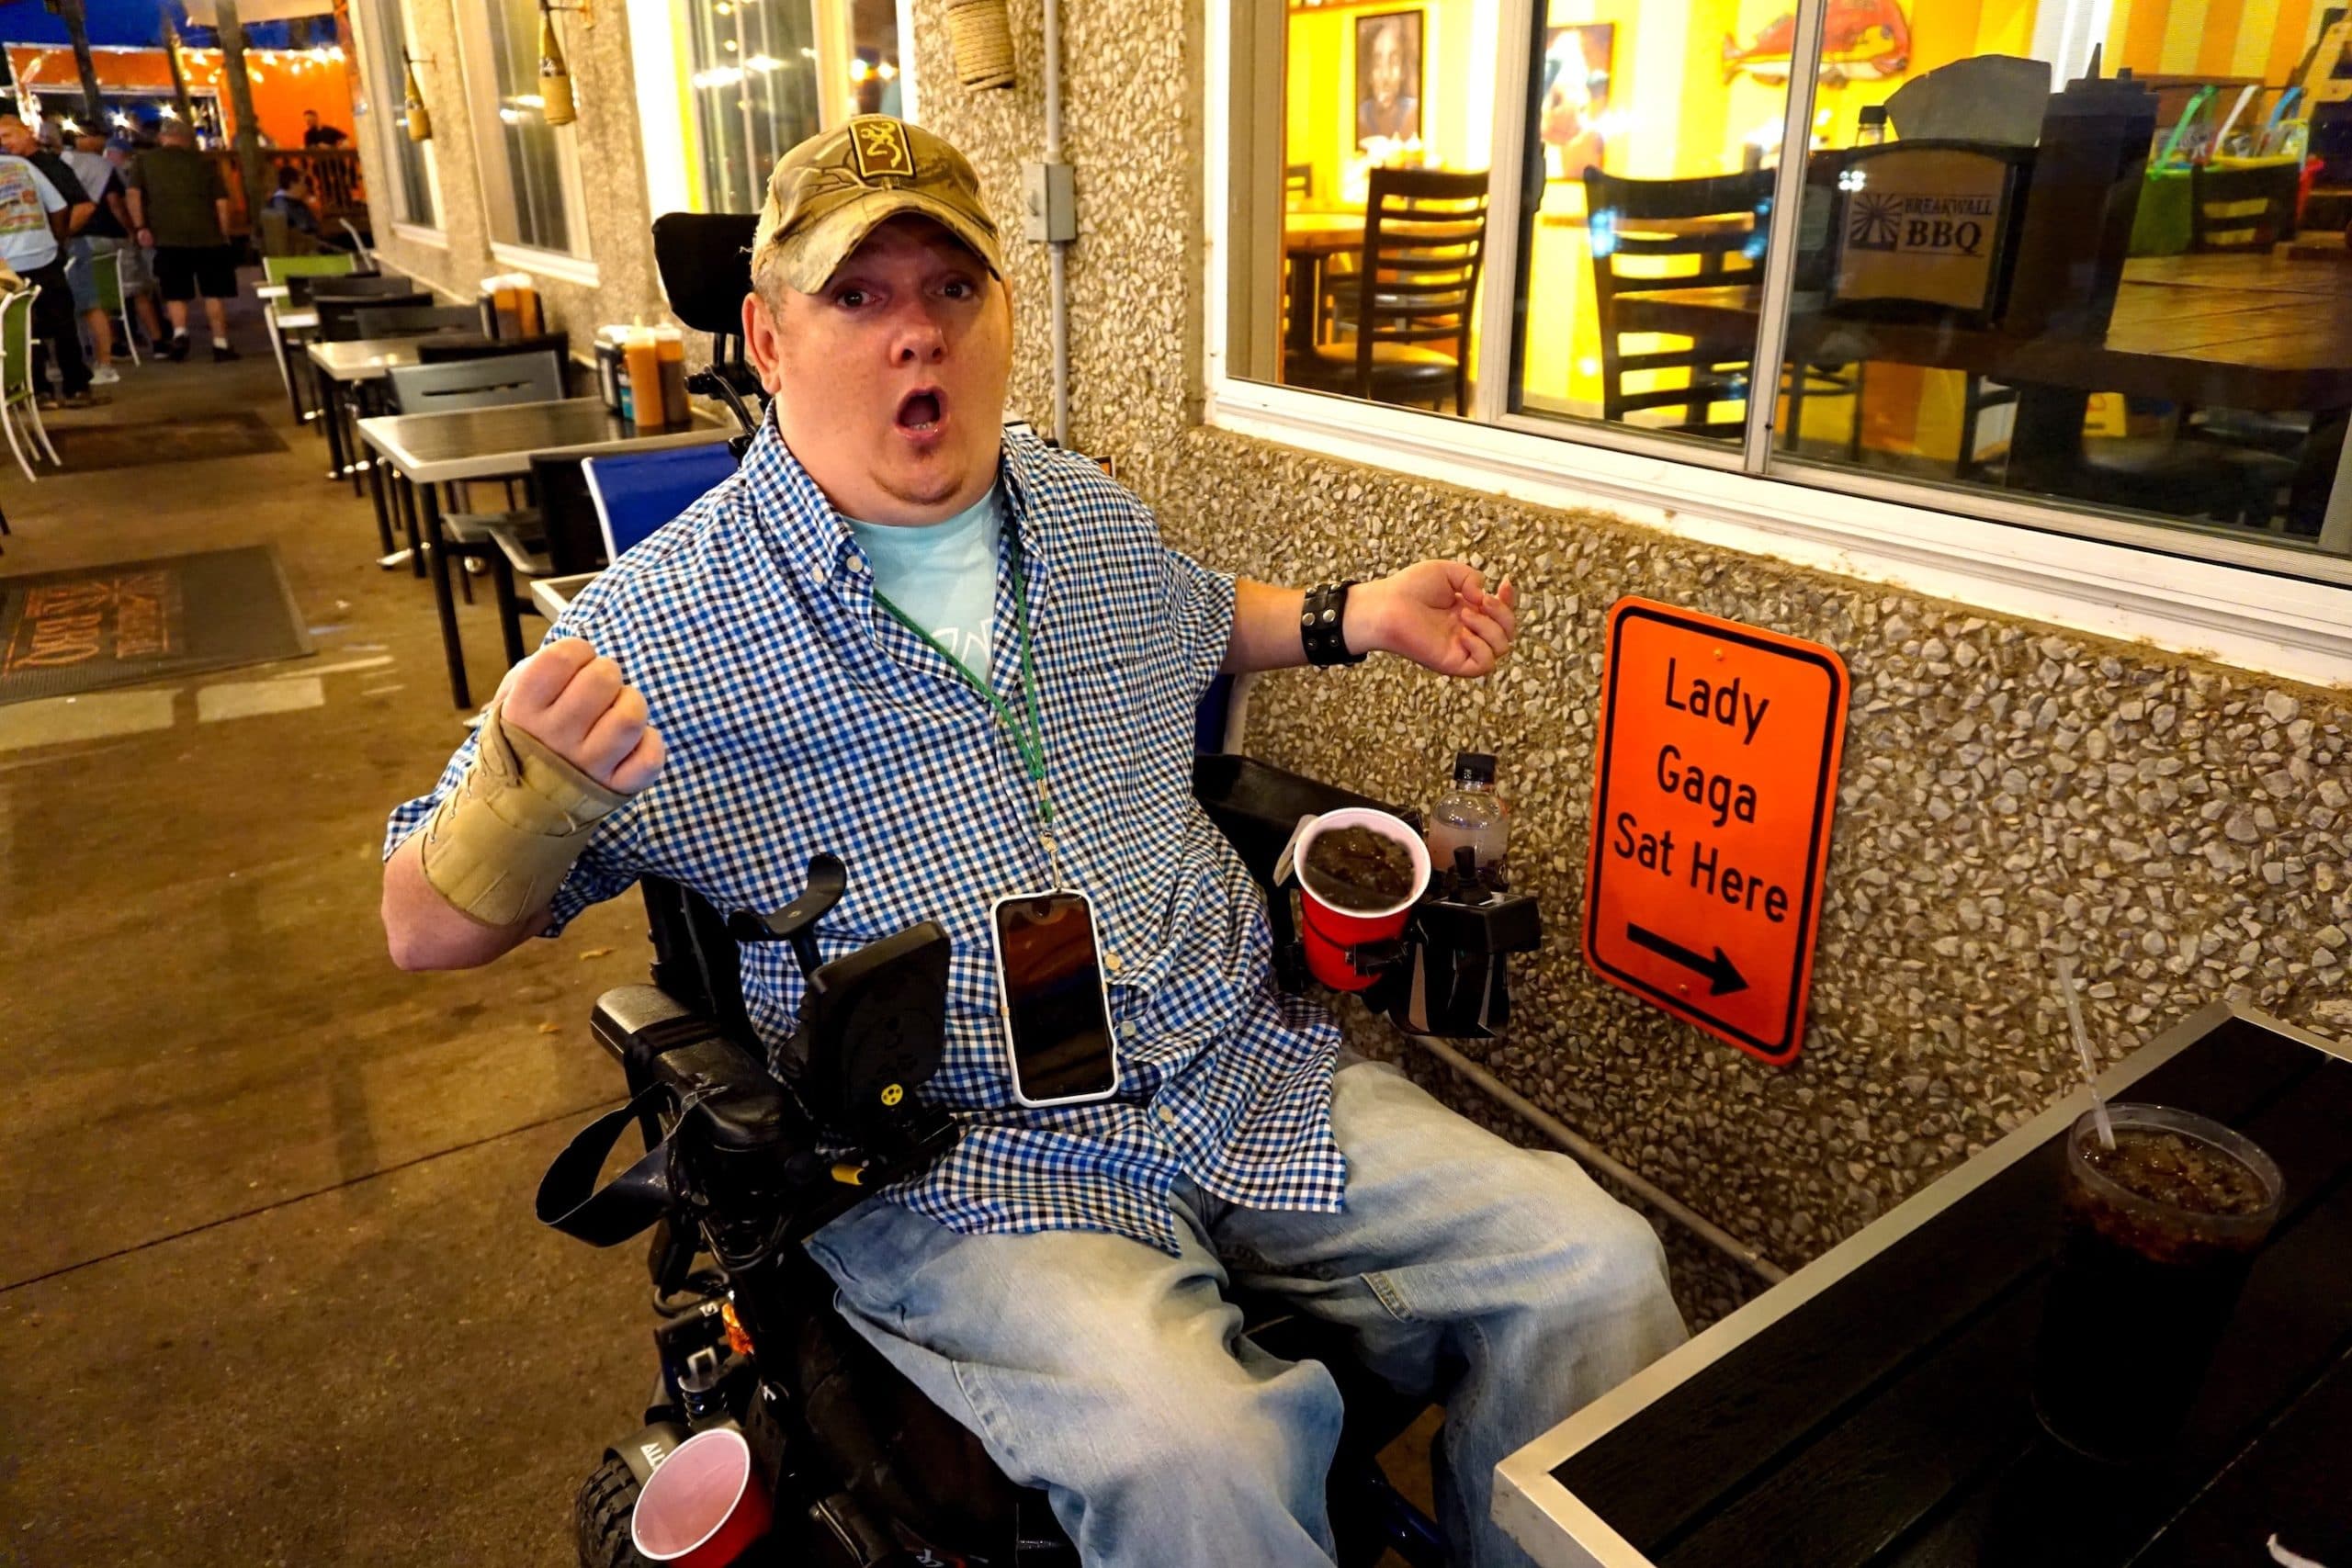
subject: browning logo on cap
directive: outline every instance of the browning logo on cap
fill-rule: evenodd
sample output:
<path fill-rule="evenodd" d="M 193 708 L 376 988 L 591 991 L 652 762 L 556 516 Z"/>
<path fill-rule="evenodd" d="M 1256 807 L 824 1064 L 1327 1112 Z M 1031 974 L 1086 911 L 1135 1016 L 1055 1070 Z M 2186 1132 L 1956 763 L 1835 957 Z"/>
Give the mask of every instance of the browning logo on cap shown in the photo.
<path fill-rule="evenodd" d="M 817 293 L 842 261 L 879 225 L 900 214 L 928 218 L 943 227 L 1000 278 L 1002 275 L 999 235 L 969 163 L 953 146 L 930 131 L 887 116 L 860 116 L 801 142 L 784 155 L 771 175 L 767 199 L 752 241 L 753 264 L 801 293 Z"/>
<path fill-rule="evenodd" d="M 916 174 L 913 156 L 904 125 L 896 118 L 863 118 L 852 122 L 852 149 L 860 178 L 869 181 L 883 175 L 911 177 Z"/>

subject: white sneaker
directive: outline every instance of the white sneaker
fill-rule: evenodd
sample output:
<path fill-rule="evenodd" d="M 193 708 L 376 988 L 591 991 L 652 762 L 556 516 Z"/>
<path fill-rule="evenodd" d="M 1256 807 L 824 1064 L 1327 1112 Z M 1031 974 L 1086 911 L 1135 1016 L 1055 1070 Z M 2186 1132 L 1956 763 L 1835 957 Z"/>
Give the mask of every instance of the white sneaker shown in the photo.
<path fill-rule="evenodd" d="M 91 374 L 91 384 L 96 385 L 110 385 L 119 384 L 121 379 L 119 373 L 110 366 L 95 367 Z"/>

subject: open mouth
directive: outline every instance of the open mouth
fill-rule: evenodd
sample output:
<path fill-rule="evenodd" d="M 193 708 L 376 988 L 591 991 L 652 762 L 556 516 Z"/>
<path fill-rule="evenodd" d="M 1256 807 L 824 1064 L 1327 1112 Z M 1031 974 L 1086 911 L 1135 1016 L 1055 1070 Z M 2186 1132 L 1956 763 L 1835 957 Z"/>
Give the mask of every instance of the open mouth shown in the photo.
<path fill-rule="evenodd" d="M 924 434 L 935 432 L 944 421 L 944 398 L 936 388 L 922 388 L 909 393 L 900 400 L 895 421 L 899 428 L 910 434 Z"/>

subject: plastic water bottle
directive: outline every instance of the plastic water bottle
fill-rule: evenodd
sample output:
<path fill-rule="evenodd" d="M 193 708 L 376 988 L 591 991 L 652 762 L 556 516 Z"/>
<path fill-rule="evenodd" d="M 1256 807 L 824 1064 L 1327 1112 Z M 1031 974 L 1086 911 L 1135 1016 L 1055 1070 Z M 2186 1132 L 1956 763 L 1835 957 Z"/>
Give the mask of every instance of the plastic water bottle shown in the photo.
<path fill-rule="evenodd" d="M 1430 812 L 1428 840 L 1435 873 L 1442 874 L 1455 868 L 1457 849 L 1470 847 L 1476 866 L 1482 871 L 1499 866 L 1507 846 L 1508 824 L 1504 808 L 1494 789 L 1498 758 L 1491 754 L 1464 751 L 1456 754 L 1453 787 L 1438 798 Z"/>

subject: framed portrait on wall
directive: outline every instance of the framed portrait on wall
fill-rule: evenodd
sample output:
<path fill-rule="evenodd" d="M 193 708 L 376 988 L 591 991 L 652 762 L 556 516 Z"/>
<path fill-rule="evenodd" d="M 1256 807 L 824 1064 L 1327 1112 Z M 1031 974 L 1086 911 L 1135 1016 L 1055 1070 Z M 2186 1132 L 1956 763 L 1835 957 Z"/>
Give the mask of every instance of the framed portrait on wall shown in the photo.
<path fill-rule="evenodd" d="M 1614 23 L 1599 23 L 1548 28 L 1539 96 L 1540 137 L 1549 181 L 1578 181 L 1587 168 L 1600 165 L 1606 148 L 1601 118 L 1609 107 L 1612 86 Z"/>
<path fill-rule="evenodd" d="M 1421 87 L 1424 13 L 1418 9 L 1362 16 L 1355 22 L 1356 122 L 1354 145 L 1360 149 L 1377 138 L 1407 142 L 1422 137 Z"/>

